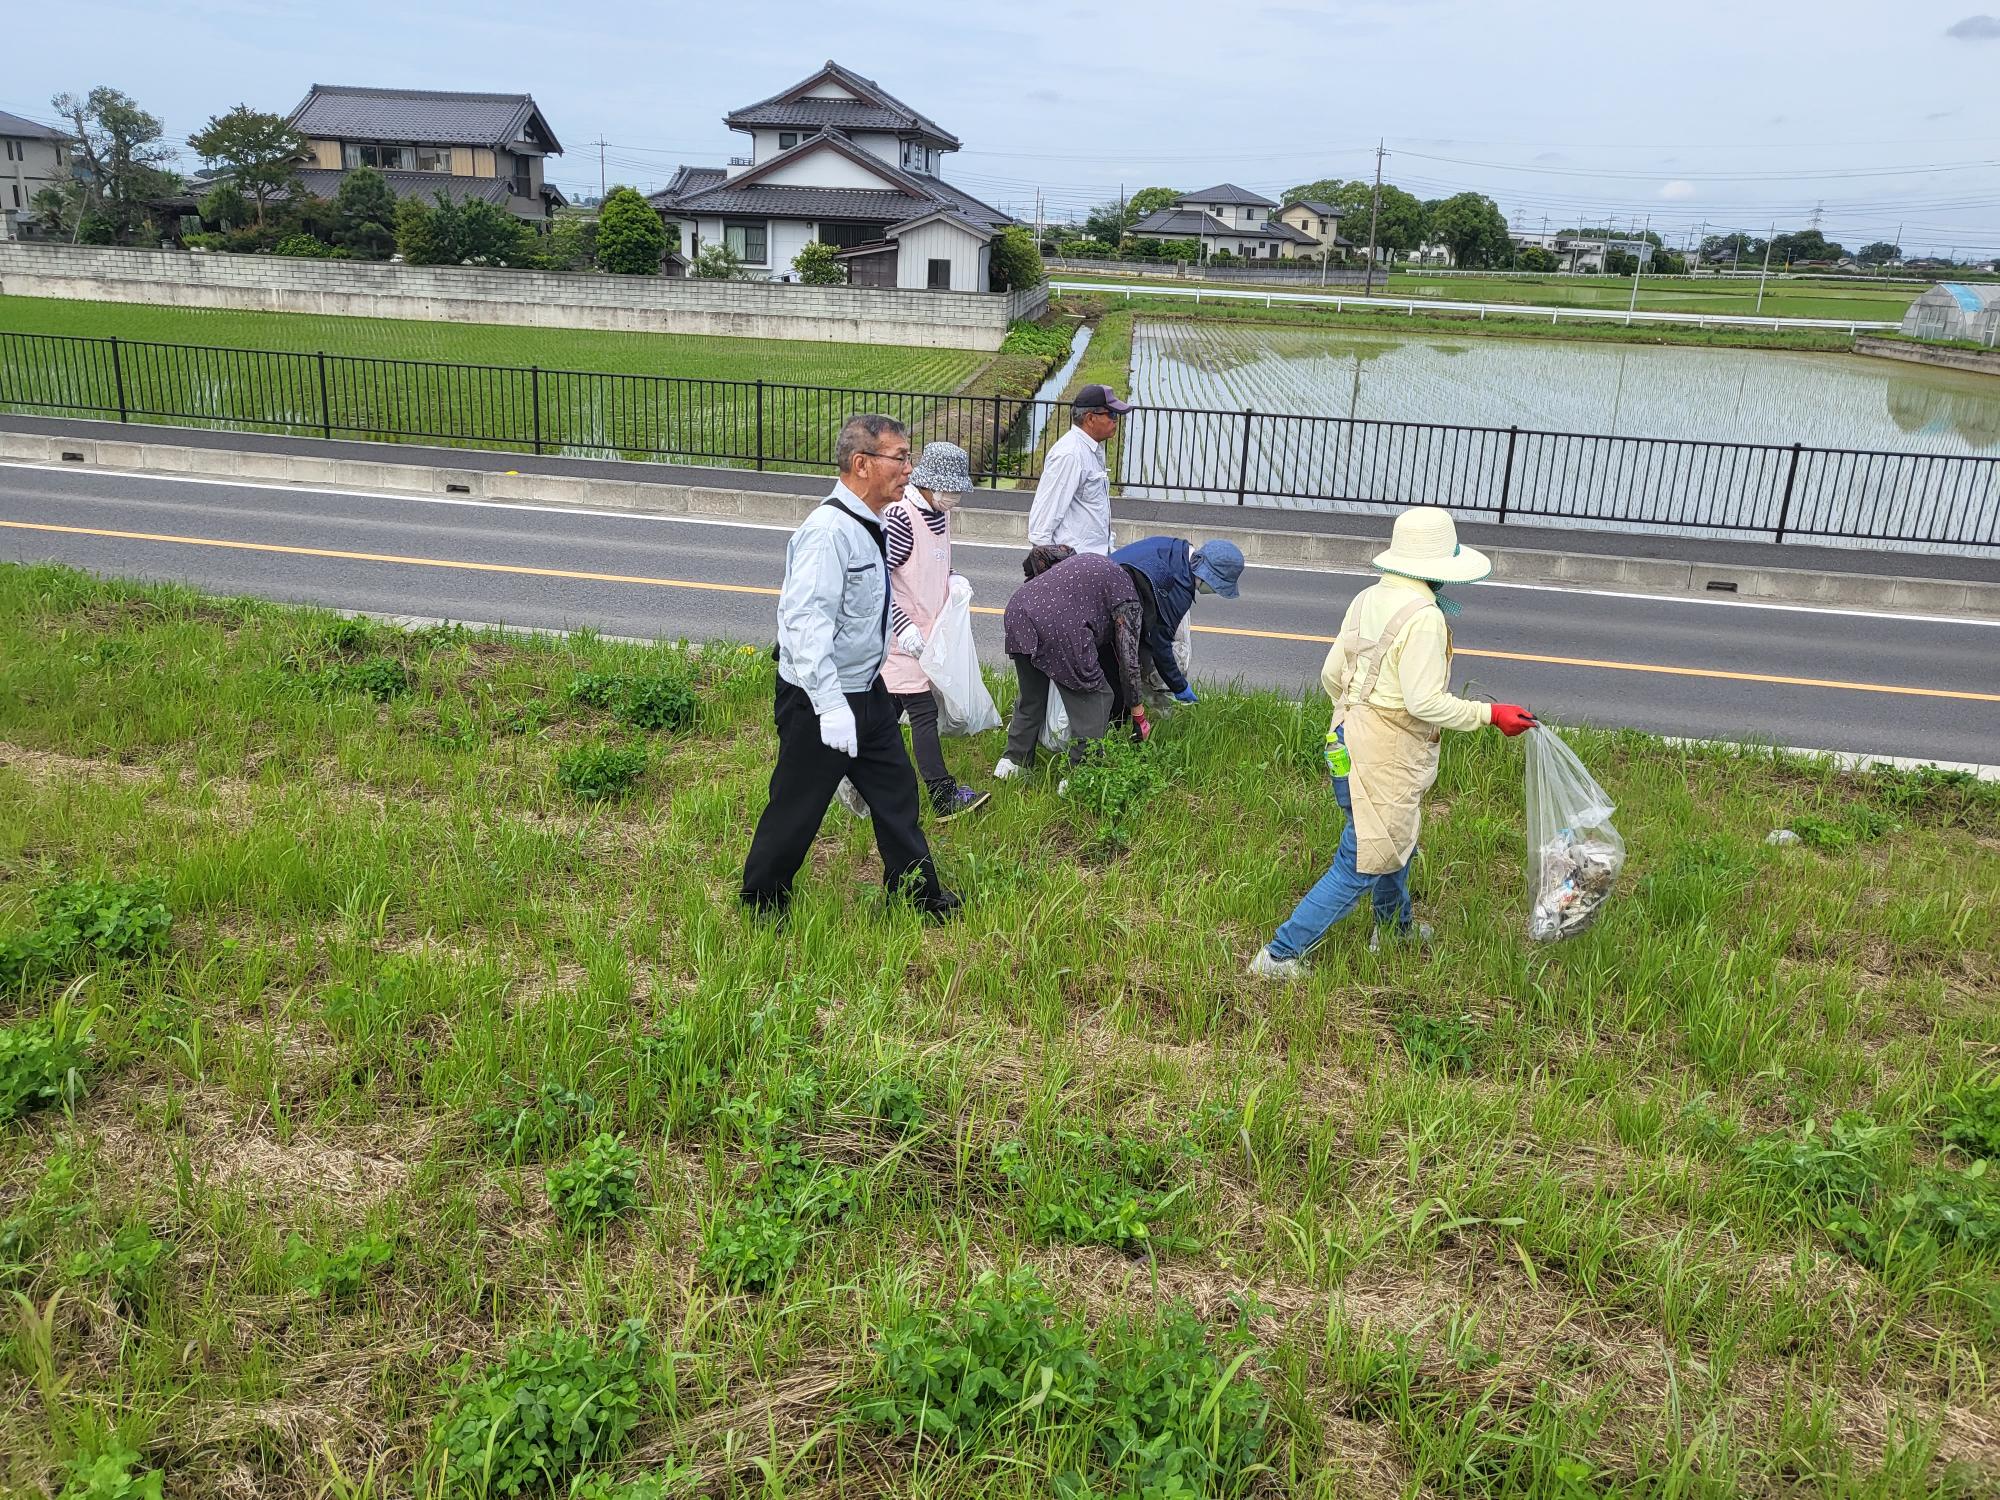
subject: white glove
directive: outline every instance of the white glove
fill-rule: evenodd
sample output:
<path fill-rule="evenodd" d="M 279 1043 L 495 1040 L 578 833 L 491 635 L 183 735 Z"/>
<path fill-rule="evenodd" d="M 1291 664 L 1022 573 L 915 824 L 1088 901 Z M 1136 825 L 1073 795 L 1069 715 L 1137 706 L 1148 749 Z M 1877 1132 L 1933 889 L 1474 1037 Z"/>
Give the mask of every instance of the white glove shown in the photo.
<path fill-rule="evenodd" d="M 851 707 L 844 703 L 836 708 L 819 714 L 820 734 L 823 743 L 827 748 L 851 757 L 858 754 L 858 740 L 856 720 Z"/>
<path fill-rule="evenodd" d="M 917 626 L 913 624 L 906 626 L 896 634 L 896 640 L 899 647 L 912 657 L 921 655 L 925 644 L 924 636 Z"/>

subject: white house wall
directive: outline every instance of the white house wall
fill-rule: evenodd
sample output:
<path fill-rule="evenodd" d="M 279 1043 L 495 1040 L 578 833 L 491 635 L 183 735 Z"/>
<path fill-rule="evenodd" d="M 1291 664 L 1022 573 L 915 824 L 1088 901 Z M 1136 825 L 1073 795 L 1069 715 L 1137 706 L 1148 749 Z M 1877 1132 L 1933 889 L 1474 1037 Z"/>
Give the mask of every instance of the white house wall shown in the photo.
<path fill-rule="evenodd" d="M 951 291 L 984 291 L 987 284 L 983 274 L 986 246 L 974 236 L 943 219 L 911 229 L 898 236 L 898 288 L 923 290 L 928 287 L 928 263 L 932 258 L 951 261 Z"/>
<path fill-rule="evenodd" d="M 832 79 L 822 79 L 806 90 L 804 97 L 836 99 L 854 99 L 856 95 Z"/>
<path fill-rule="evenodd" d="M 830 188 L 855 188 L 879 191 L 892 189 L 892 185 L 880 174 L 832 149 L 824 149 L 785 163 L 766 172 L 758 179 L 759 183 Z"/>
<path fill-rule="evenodd" d="M 770 220 L 769 242 L 771 255 L 769 275 L 778 275 L 791 271 L 793 260 L 804 246 L 816 238 L 816 224 L 811 221 L 787 220 Z"/>

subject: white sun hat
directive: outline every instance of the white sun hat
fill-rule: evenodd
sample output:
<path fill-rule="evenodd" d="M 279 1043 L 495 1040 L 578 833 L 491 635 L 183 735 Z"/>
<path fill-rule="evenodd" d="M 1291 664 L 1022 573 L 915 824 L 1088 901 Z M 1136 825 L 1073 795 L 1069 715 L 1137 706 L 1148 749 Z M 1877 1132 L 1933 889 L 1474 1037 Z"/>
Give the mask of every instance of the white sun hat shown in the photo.
<path fill-rule="evenodd" d="M 1469 583 L 1485 578 L 1491 571 L 1491 561 L 1482 551 L 1458 544 L 1454 519 L 1442 507 L 1418 506 L 1403 511 L 1394 521 L 1390 548 L 1374 557 L 1373 565 L 1380 570 L 1436 583 Z"/>

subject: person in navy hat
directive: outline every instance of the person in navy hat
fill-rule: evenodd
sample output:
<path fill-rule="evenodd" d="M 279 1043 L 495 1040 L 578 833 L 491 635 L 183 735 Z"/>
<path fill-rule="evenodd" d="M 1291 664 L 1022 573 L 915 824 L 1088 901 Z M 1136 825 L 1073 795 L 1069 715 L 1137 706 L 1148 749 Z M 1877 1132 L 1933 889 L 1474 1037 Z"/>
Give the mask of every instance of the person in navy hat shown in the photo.
<path fill-rule="evenodd" d="M 1238 546 L 1225 539 L 1214 539 L 1196 549 L 1184 538 L 1153 535 L 1113 551 L 1111 558 L 1126 569 L 1139 593 L 1143 617 L 1141 648 L 1152 670 L 1176 700 L 1188 705 L 1198 701 L 1175 649 L 1176 637 L 1181 636 L 1198 593 L 1205 592 L 1231 599 L 1238 597 L 1244 558 Z"/>
<path fill-rule="evenodd" d="M 1029 513 L 1028 536 L 1030 546 L 1066 545 L 1077 552 L 1108 555 L 1112 549 L 1110 494 L 1105 445 L 1116 432 L 1120 418 L 1132 408 L 1104 385 L 1085 385 L 1071 401 L 1071 430 L 1050 447 Z"/>

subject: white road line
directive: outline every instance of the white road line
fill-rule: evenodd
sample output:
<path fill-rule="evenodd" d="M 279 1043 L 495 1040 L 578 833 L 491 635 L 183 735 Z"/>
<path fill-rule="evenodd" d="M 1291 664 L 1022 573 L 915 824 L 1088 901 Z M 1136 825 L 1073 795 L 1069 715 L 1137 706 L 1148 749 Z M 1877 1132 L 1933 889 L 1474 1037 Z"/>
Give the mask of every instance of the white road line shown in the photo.
<path fill-rule="evenodd" d="M 326 496 L 562 515 L 577 515 L 634 522 L 791 534 L 795 526 L 719 518 L 667 515 L 457 496 L 315 487 L 235 478 L 83 468 L 65 464 L 27 463 L 0 460 L 0 468 L 155 482 L 184 483 L 215 488 L 269 490 L 304 496 Z M 1882 611 L 1714 596 L 1659 594 L 1543 583 L 1486 580 L 1477 587 L 1496 589 L 1742 610 L 1756 610 L 1916 623 L 2000 628 L 2000 619 Z M 1375 577 L 1372 569 L 1256 562 L 1252 570 L 1360 578 Z M 953 546 L 1021 553 L 1024 544 L 1017 541 L 994 542 L 954 537 Z M 1195 529 L 1214 531 L 1219 528 L 1204 523 Z M 1523 540 L 1531 551 L 1534 537 Z M 809 500 L 809 492 L 794 497 Z"/>

